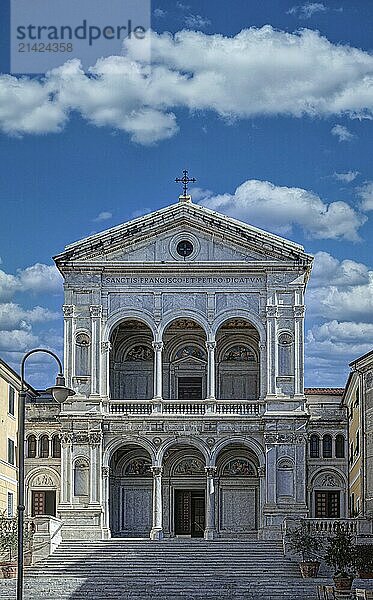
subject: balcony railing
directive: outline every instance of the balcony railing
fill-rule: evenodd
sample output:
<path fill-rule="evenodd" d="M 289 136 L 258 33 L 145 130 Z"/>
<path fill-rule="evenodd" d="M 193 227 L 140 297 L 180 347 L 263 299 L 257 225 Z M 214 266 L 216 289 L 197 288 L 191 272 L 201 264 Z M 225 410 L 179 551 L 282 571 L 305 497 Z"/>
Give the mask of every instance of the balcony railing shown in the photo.
<path fill-rule="evenodd" d="M 259 402 L 235 401 L 226 401 L 222 400 L 212 401 L 193 401 L 165 400 L 159 401 L 150 400 L 141 402 L 133 400 L 110 400 L 108 406 L 108 413 L 128 416 L 160 414 L 167 415 L 206 415 L 233 416 L 238 415 L 242 416 L 257 417 L 262 413 L 262 406 Z"/>

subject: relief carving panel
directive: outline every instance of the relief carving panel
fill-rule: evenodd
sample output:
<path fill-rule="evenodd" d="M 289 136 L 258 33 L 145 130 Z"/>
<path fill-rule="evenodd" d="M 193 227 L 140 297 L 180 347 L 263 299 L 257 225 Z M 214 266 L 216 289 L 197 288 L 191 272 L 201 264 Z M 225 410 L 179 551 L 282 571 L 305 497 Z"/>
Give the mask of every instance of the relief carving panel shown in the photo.
<path fill-rule="evenodd" d="M 112 312 L 121 308 L 133 308 L 139 310 L 146 310 L 152 313 L 154 309 L 154 295 L 150 293 L 139 294 L 137 293 L 128 292 L 128 293 L 109 293 L 110 311 Z"/>

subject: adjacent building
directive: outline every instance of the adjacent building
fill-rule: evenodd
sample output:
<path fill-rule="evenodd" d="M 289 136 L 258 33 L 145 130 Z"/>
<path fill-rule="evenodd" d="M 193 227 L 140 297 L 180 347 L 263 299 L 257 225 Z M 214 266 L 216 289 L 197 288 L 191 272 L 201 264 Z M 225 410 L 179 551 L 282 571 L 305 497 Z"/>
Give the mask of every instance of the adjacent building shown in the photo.
<path fill-rule="evenodd" d="M 348 417 L 349 455 L 349 513 L 351 517 L 360 516 L 373 517 L 373 350 L 350 363 L 351 370 L 343 397 L 343 401 L 347 411 Z"/>
<path fill-rule="evenodd" d="M 64 538 L 106 539 L 111 536 L 125 537 L 202 536 L 207 539 L 246 536 L 266 538 L 279 537 L 285 517 L 343 518 L 347 513 L 347 425 L 341 390 L 304 390 L 304 297 L 313 259 L 300 245 L 191 203 L 190 196 L 181 196 L 178 203 L 70 245 L 54 259 L 65 280 L 64 332 L 64 364 L 67 384 L 77 392 L 60 408 L 46 396 L 37 398 L 27 406 L 27 429 L 26 488 L 29 514 L 55 514 L 63 520 Z"/>
<path fill-rule="evenodd" d="M 0 512 L 5 514 L 9 517 L 14 517 L 17 503 L 17 426 L 18 394 L 20 390 L 20 378 L 5 362 L 0 359 L 0 470 Z"/>

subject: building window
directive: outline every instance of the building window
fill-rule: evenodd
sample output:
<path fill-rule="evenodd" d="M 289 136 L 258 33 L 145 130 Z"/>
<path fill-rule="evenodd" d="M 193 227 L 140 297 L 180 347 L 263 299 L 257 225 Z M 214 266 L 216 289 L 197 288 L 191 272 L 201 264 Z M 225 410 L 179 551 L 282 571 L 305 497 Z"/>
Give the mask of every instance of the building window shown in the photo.
<path fill-rule="evenodd" d="M 360 398 L 359 393 L 359 388 L 356 389 L 356 390 L 354 406 L 357 407 L 359 406 L 359 402 Z"/>
<path fill-rule="evenodd" d="M 332 439 L 331 435 L 327 434 L 323 436 L 323 458 L 332 458 Z"/>
<path fill-rule="evenodd" d="M 202 377 L 178 377 L 178 399 L 197 400 L 202 400 Z"/>
<path fill-rule="evenodd" d="M 345 440 L 343 435 L 339 434 L 336 436 L 335 445 L 335 457 L 338 458 L 344 458 L 345 456 Z"/>
<path fill-rule="evenodd" d="M 15 445 L 13 440 L 9 438 L 8 439 L 8 463 L 12 465 L 16 464 L 15 463 Z"/>
<path fill-rule="evenodd" d="M 359 440 L 360 442 L 360 436 L 359 431 L 356 432 L 355 445 L 355 455 L 358 455 L 360 450 L 360 445 Z"/>
<path fill-rule="evenodd" d="M 15 416 L 15 390 L 10 384 L 9 388 L 8 399 L 8 413 L 13 416 Z"/>
<path fill-rule="evenodd" d="M 14 495 L 12 492 L 8 492 L 7 495 L 7 516 L 8 518 L 12 518 L 14 515 Z"/>
<path fill-rule="evenodd" d="M 61 456 L 61 447 L 59 434 L 55 435 L 54 435 L 52 439 L 52 457 L 55 458 L 60 458 Z"/>
<path fill-rule="evenodd" d="M 36 458 L 37 451 L 37 447 L 36 438 L 34 435 L 30 435 L 27 440 L 27 454 L 28 458 Z"/>
<path fill-rule="evenodd" d="M 340 518 L 340 491 L 315 491 L 315 518 Z"/>
<path fill-rule="evenodd" d="M 350 445 L 350 454 L 349 459 L 351 465 L 353 462 L 354 455 L 354 451 L 353 442 L 351 442 Z"/>
<path fill-rule="evenodd" d="M 318 458 L 320 453 L 320 440 L 318 435 L 314 434 L 310 436 L 310 457 L 313 458 Z"/>
<path fill-rule="evenodd" d="M 49 439 L 47 435 L 43 435 L 40 439 L 39 444 L 39 457 L 42 458 L 48 458 L 49 456 Z"/>

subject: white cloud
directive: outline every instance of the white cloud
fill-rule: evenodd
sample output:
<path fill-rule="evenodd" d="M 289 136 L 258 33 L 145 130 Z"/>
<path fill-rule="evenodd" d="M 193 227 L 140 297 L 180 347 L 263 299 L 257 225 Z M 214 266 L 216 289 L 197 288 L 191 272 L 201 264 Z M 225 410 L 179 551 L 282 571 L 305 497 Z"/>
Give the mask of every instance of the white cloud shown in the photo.
<path fill-rule="evenodd" d="M 108 220 L 112 218 L 112 213 L 108 211 L 102 211 L 104 212 L 100 212 L 97 217 L 92 220 L 95 222 L 100 222 Z"/>
<path fill-rule="evenodd" d="M 334 172 L 333 177 L 339 181 L 341 181 L 346 183 L 350 183 L 355 180 L 360 173 L 359 171 L 349 171 L 344 173 L 340 173 Z"/>
<path fill-rule="evenodd" d="M 62 285 L 63 283 L 62 276 L 54 265 L 48 265 L 37 263 L 22 270 L 17 270 L 17 276 L 19 283 L 19 291 L 30 291 L 34 293 L 54 293 L 62 291 Z"/>
<path fill-rule="evenodd" d="M 309 316 L 344 321 L 373 323 L 373 271 L 363 264 L 350 260 L 339 261 L 324 252 L 316 253 L 314 269 L 311 276 L 310 285 L 306 295 L 306 301 Z"/>
<path fill-rule="evenodd" d="M 164 10 L 160 8 L 155 8 L 153 12 L 153 15 L 157 18 L 164 18 L 167 14 L 168 13 Z"/>
<path fill-rule="evenodd" d="M 25 331 L 31 331 L 31 325 L 35 323 L 45 323 L 46 321 L 55 320 L 60 318 L 60 314 L 49 310 L 39 306 L 37 306 L 31 309 L 23 309 L 19 304 L 11 303 L 0 303 L 0 329 L 9 331 L 15 329 L 19 329 Z"/>
<path fill-rule="evenodd" d="M 23 330 L 4 330 L 0 332 L 0 350 L 8 352 L 25 352 L 38 345 L 38 337 L 32 334 L 31 332 Z"/>
<path fill-rule="evenodd" d="M 235 218 L 247 221 L 257 226 L 269 229 L 284 236 L 291 233 L 294 225 L 298 225 L 313 238 L 342 239 L 353 241 L 359 240 L 358 231 L 359 227 L 366 221 L 366 217 L 360 215 L 344 201 L 338 201 L 327 204 L 318 196 L 312 192 L 299 188 L 277 186 L 267 181 L 249 180 L 239 186 L 233 194 L 226 194 L 208 197 L 200 202 L 205 206 L 224 213 Z"/>
<path fill-rule="evenodd" d="M 190 14 L 185 17 L 185 23 L 189 28 L 194 29 L 203 29 L 212 23 L 211 22 L 208 18 L 205 18 L 198 14 Z"/>
<path fill-rule="evenodd" d="M 306 3 L 303 5 L 294 6 L 287 11 L 287 14 L 292 14 L 297 15 L 301 19 L 310 19 L 315 13 L 328 11 L 328 9 L 323 3 L 315 2 L 310 3 Z"/>
<path fill-rule="evenodd" d="M 369 211 L 373 210 L 373 181 L 368 181 L 362 186 L 357 190 L 360 197 L 362 201 L 361 206 L 362 210 Z"/>
<path fill-rule="evenodd" d="M 44 79 L 18 78 L 6 75 L 0 77 L 0 127 L 2 131 L 17 135 L 32 133 L 37 134 L 60 131 L 72 113 L 77 113 L 90 124 L 101 127 L 110 127 L 128 134 L 134 142 L 148 144 L 172 137 L 178 130 L 174 111 L 182 107 L 194 111 L 211 110 L 230 121 L 235 118 L 251 118 L 259 115 L 276 116 L 329 116 L 333 115 L 364 118 L 373 118 L 373 55 L 353 47 L 333 44 L 317 32 L 305 29 L 294 33 L 278 31 L 267 25 L 259 29 L 253 27 L 231 37 L 184 30 L 174 35 L 151 33 L 152 55 L 152 67 L 144 63 L 139 44 L 129 40 L 125 47 L 126 55 L 100 59 L 85 75 L 78 60 L 73 60 L 47 74 Z M 342 131 L 340 124 L 334 132 Z"/>
<path fill-rule="evenodd" d="M 336 286 L 343 287 L 369 284 L 369 269 L 365 264 L 356 262 L 352 260 L 347 259 L 340 261 L 326 252 L 321 251 L 315 254 L 314 261 L 310 283 L 310 287 Z"/>
<path fill-rule="evenodd" d="M 336 136 L 337 137 L 339 142 L 350 141 L 355 137 L 346 127 L 339 124 L 335 124 L 331 130 L 332 135 Z"/>

